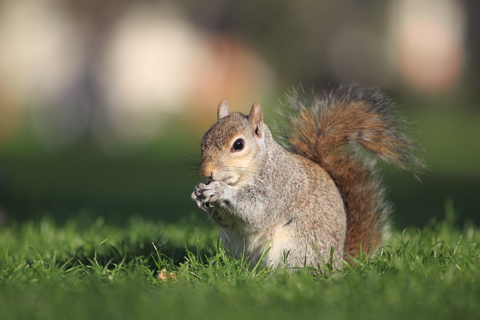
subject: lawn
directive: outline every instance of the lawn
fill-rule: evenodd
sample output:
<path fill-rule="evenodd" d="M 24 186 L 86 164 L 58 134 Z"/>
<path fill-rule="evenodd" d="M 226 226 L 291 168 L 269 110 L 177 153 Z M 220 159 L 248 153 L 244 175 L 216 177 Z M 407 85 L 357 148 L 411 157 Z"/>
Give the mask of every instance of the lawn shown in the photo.
<path fill-rule="evenodd" d="M 478 319 L 480 315 L 480 229 L 468 224 L 460 230 L 453 228 L 449 222 L 436 223 L 421 229 L 394 230 L 391 239 L 368 260 L 362 258 L 340 271 L 324 266 L 322 275 L 310 269 L 301 269 L 291 273 L 281 269 L 251 269 L 245 262 L 229 258 L 218 244 L 217 230 L 207 220 L 191 217 L 174 224 L 161 223 L 133 217 L 123 228 L 109 224 L 101 218 L 86 226 L 73 219 L 59 227 L 48 217 L 37 222 L 24 222 L 14 223 L 0 229 L 0 319 L 301 319 Z M 165 279 L 160 279 L 157 274 L 164 269 Z"/>

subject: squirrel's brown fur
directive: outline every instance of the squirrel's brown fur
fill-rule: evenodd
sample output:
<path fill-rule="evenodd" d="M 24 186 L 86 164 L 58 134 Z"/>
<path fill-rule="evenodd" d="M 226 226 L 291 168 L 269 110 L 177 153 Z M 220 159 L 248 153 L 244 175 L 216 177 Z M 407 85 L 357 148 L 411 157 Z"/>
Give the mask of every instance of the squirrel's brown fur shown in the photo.
<path fill-rule="evenodd" d="M 374 160 L 361 154 L 360 149 L 365 149 L 383 161 L 404 169 L 424 167 L 416 153 L 423 150 L 405 135 L 405 120 L 397 114 L 391 101 L 377 90 L 344 86 L 332 92 L 322 99 L 317 98 L 307 106 L 294 95 L 288 98 L 290 114 L 288 118 L 290 129 L 283 135 L 289 143 L 290 152 L 281 147 L 273 138 L 268 127 L 263 121 L 263 113 L 258 103 L 254 103 L 248 116 L 237 113 L 229 113 L 226 100 L 218 106 L 218 122 L 202 137 L 202 161 L 200 172 L 209 182 L 197 185 L 191 197 L 223 229 L 225 245 L 237 256 L 246 256 L 255 264 L 263 255 L 268 247 L 263 263 L 270 265 L 284 264 L 288 266 L 318 265 L 330 261 L 334 267 L 341 268 L 341 259 L 348 259 L 348 255 L 357 256 L 361 248 L 365 251 L 382 244 L 389 207 L 384 198 L 384 193 L 374 169 Z"/>
<path fill-rule="evenodd" d="M 291 133 L 287 138 L 294 152 L 317 163 L 328 172 L 337 186 L 344 201 L 347 217 L 347 231 L 345 245 L 345 254 L 357 257 L 361 245 L 364 250 L 382 245 L 386 227 L 386 221 L 390 208 L 384 198 L 384 190 L 380 187 L 378 175 L 374 170 L 374 159 L 360 155 L 354 143 L 366 149 L 385 162 L 403 169 L 423 168 L 424 164 L 416 154 L 423 150 L 405 135 L 406 123 L 404 118 L 397 114 L 393 102 L 377 90 L 372 88 L 360 88 L 352 86 L 343 86 L 329 94 L 323 99 L 317 99 L 307 108 L 294 94 L 288 98 L 289 104 L 294 112 L 290 117 Z"/>

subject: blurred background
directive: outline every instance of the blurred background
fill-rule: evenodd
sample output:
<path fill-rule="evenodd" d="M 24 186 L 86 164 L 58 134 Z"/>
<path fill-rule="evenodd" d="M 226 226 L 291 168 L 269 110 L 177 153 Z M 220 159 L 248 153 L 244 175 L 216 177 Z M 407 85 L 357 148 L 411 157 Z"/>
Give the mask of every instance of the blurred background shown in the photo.
<path fill-rule="evenodd" d="M 216 105 L 226 98 L 232 109 L 247 112 L 253 101 L 258 101 L 266 110 L 266 123 L 273 123 L 274 109 L 284 97 L 284 92 L 297 88 L 319 93 L 343 83 L 357 82 L 362 85 L 379 87 L 394 99 L 412 123 L 413 136 L 430 152 L 426 159 L 430 169 L 419 176 L 420 181 L 411 174 L 388 168 L 382 170 L 395 209 L 394 222 L 395 227 L 420 226 L 449 217 L 461 225 L 468 220 L 480 225 L 480 19 L 480 2 L 473 0 L 194 0 L 174 1 L 148 0 L 0 0 L 0 225 L 49 216 L 61 223 L 74 218 L 87 224 L 100 217 L 120 226 L 136 215 L 154 221 L 174 222 L 191 215 L 204 215 L 190 199 L 190 193 L 201 180 L 194 160 L 200 157 L 199 139 L 216 120 Z"/>

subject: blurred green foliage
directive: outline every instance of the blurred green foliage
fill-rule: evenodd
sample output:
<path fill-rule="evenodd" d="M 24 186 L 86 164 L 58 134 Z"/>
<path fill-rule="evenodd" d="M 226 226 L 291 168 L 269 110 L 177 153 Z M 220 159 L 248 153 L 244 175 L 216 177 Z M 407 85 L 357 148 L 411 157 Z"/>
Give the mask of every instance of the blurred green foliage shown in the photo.
<path fill-rule="evenodd" d="M 359 73 L 351 73 L 360 85 L 380 85 L 400 106 L 401 111 L 412 121 L 413 134 L 428 152 L 426 159 L 429 170 L 415 179 L 411 174 L 388 168 L 381 168 L 395 210 L 393 224 L 400 228 L 410 225 L 421 226 L 433 219 L 442 219 L 446 202 L 452 207 L 459 226 L 469 219 L 480 225 L 480 126 L 478 58 L 480 50 L 475 36 L 480 28 L 476 18 L 480 9 L 477 2 L 469 0 L 459 4 L 465 33 L 461 38 L 465 53 L 464 67 L 445 92 L 423 93 L 399 74 L 393 75 L 387 62 L 392 57 L 384 52 L 398 49 L 389 36 L 392 21 L 391 2 L 377 0 L 365 1 L 244 1 L 204 0 L 182 2 L 177 5 L 191 26 L 215 38 L 219 36 L 241 44 L 262 56 L 272 71 L 272 93 L 271 101 L 259 101 L 267 111 L 265 119 L 268 124 L 274 123 L 275 113 L 270 107 L 277 105 L 285 89 L 302 84 L 306 91 L 322 92 L 348 78 L 337 78 L 332 64 L 338 55 L 339 66 L 350 69 L 350 62 L 365 69 Z M 206 220 L 206 215 L 196 208 L 190 196 L 193 187 L 203 179 L 197 173 L 195 158 L 199 159 L 199 142 L 205 123 L 189 123 L 182 120 L 196 118 L 180 113 L 162 122 L 168 122 L 162 133 L 141 152 L 131 156 L 113 157 L 103 153 L 94 137 L 92 123 L 88 123 L 82 139 L 58 150 L 45 149 L 32 130 L 33 107 L 46 101 L 32 101 L 34 94 L 19 97 L 17 109 L 8 109 L 16 116 L 10 120 L 6 111 L 2 123 L 6 126 L 21 118 L 22 124 L 17 132 L 0 144 L 0 224 L 31 219 L 37 220 L 46 215 L 62 223 L 74 216 L 86 223 L 100 216 L 115 224 L 122 225 L 133 215 L 153 220 L 175 221 L 193 212 Z M 81 26 L 91 25 L 88 57 L 98 56 L 104 44 L 108 44 L 108 32 L 136 1 L 77 2 L 69 1 L 66 7 L 70 18 Z M 57 120 L 69 114 L 75 122 L 74 111 L 103 111 L 93 70 L 98 67 L 96 60 L 89 58 L 73 94 L 69 92 L 49 116 Z M 336 37 L 341 37 L 345 28 L 351 31 L 360 30 L 370 36 L 358 39 L 352 45 L 356 50 L 329 51 Z M 5 88 L 0 98 L 7 106 L 10 102 Z M 215 114 L 208 115 L 199 107 L 198 113 L 215 121 Z M 211 75 L 203 75 L 197 80 L 203 84 Z M 371 62 L 378 62 L 377 70 L 369 70 Z M 232 106 L 236 110 L 247 111 L 248 106 Z M 380 77 L 368 78 L 372 73 Z M 377 61 L 377 54 L 384 57 Z M 18 26 L 24 26 L 19 19 Z"/>

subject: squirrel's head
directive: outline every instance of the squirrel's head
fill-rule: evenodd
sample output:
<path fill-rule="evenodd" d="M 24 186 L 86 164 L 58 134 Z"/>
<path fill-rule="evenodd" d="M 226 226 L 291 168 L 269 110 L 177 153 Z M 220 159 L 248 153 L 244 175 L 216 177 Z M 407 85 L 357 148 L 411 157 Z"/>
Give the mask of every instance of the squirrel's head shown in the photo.
<path fill-rule="evenodd" d="M 207 133 L 203 136 L 201 145 L 202 155 L 202 161 L 199 173 L 211 181 L 222 181 L 229 185 L 234 186 L 239 184 L 245 181 L 255 173 L 262 162 L 265 139 L 265 131 L 267 128 L 263 121 L 263 113 L 258 101 L 254 103 L 248 116 L 242 114 L 237 112 L 229 113 L 227 101 L 223 101 L 218 105 L 217 116 L 217 121 Z"/>

